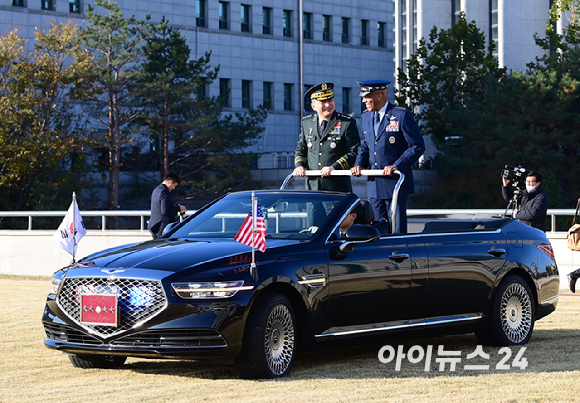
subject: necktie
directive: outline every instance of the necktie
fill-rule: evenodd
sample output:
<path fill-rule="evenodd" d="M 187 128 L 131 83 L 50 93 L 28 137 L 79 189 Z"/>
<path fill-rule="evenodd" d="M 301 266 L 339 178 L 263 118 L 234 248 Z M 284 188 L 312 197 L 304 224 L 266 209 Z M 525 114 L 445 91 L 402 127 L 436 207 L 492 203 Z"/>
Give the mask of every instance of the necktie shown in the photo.
<path fill-rule="evenodd" d="M 319 127 L 319 135 L 322 136 L 327 126 L 328 122 L 327 120 L 323 120 L 320 126 Z"/>
<path fill-rule="evenodd" d="M 376 138 L 378 136 L 378 132 L 380 124 L 380 114 L 379 112 L 375 112 L 374 126 L 374 130 L 375 136 Z"/>

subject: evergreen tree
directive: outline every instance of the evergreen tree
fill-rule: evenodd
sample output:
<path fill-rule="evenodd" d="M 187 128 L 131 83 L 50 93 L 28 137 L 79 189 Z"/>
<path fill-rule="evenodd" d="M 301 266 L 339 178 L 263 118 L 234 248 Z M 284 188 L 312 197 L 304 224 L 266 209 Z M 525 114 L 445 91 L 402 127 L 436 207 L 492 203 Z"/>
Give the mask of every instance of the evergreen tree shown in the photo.
<path fill-rule="evenodd" d="M 485 94 L 486 84 L 489 77 L 499 80 L 504 77 L 505 69 L 499 68 L 497 60 L 491 55 L 494 48 L 493 42 L 487 49 L 485 35 L 478 28 L 474 21 L 468 23 L 464 13 L 460 13 L 459 21 L 447 30 L 438 30 L 436 26 L 431 30 L 428 41 L 423 38 L 419 41 L 418 49 L 407 62 L 406 69 L 398 69 L 398 86 L 395 90 L 396 100 L 399 105 L 406 105 L 414 110 L 423 135 L 431 135 L 436 145 L 443 143 L 446 137 L 450 135 L 450 113 L 464 105 L 470 99 L 476 99 Z"/>
<path fill-rule="evenodd" d="M 515 72 L 501 81 L 490 78 L 484 85 L 485 90 L 480 96 L 469 99 L 463 107 L 450 111 L 449 133 L 454 137 L 454 141 L 441 144 L 434 164 L 442 179 L 435 190 L 414 199 L 418 206 L 453 208 L 499 208 L 508 204 L 501 198 L 500 181 L 500 172 L 504 165 L 520 165 L 526 168 L 540 171 L 543 175 L 542 184 L 550 199 L 550 208 L 561 208 L 574 206 L 580 193 L 580 185 L 577 179 L 580 174 L 580 165 L 577 161 L 580 150 L 580 52 L 577 36 L 566 30 L 562 36 L 555 33 L 552 25 L 548 24 L 545 38 L 536 37 L 536 42 L 546 53 L 531 64 L 526 72 Z M 573 31 L 577 28 L 570 24 L 569 29 Z"/>
<path fill-rule="evenodd" d="M 118 4 L 110 0 L 95 0 L 96 6 L 103 8 L 107 13 L 103 15 L 96 13 L 92 7 L 88 5 L 86 17 L 88 23 L 82 32 L 86 49 L 95 56 L 94 63 L 89 65 L 84 75 L 86 85 L 83 89 L 82 98 L 85 102 L 85 109 L 95 124 L 105 128 L 105 134 L 94 139 L 107 151 L 107 167 L 109 172 L 108 209 L 119 209 L 119 176 L 123 161 L 123 152 L 136 140 L 127 128 L 128 124 L 141 116 L 143 107 L 134 102 L 138 94 L 131 90 L 142 75 L 138 67 L 144 58 L 143 45 L 163 26 L 155 26 L 146 21 L 136 20 L 134 16 L 125 19 Z M 146 20 L 151 19 L 148 14 Z"/>
<path fill-rule="evenodd" d="M 252 156 L 241 151 L 254 141 L 263 130 L 260 126 L 265 117 L 265 111 L 261 109 L 230 115 L 222 114 L 223 100 L 218 97 L 210 97 L 205 94 L 205 90 L 217 76 L 220 67 L 210 68 L 211 51 L 196 60 L 190 60 L 190 49 L 180 31 L 171 27 L 166 27 L 149 40 L 145 48 L 147 59 L 142 66 L 144 74 L 138 85 L 142 103 L 145 107 L 145 113 L 136 126 L 136 130 L 150 136 L 151 140 L 159 145 L 160 179 L 170 171 L 177 172 L 184 181 L 178 191 L 182 198 L 195 198 L 201 195 L 221 193 L 242 186 L 251 179 L 249 167 Z M 164 18 L 163 25 L 168 25 Z"/>

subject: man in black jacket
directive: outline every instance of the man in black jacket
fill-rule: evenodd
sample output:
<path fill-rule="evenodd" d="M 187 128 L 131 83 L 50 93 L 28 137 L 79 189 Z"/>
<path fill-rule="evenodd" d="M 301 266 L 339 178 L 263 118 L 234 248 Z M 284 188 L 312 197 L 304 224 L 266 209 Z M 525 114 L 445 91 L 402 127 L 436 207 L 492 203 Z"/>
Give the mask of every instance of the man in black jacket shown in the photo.
<path fill-rule="evenodd" d="M 547 194 L 543 190 L 541 186 L 542 175 L 537 172 L 530 172 L 526 178 L 526 190 L 522 190 L 522 197 L 519 203 L 520 207 L 514 210 L 514 217 L 523 223 L 539 229 L 545 232 L 547 227 L 547 213 L 549 202 Z M 507 187 L 511 180 L 502 177 L 503 182 L 502 191 L 503 198 L 508 202 L 512 199 L 514 192 L 513 187 Z"/>
<path fill-rule="evenodd" d="M 170 192 L 175 189 L 180 182 L 179 177 L 173 173 L 166 174 L 166 176 L 161 184 L 160 184 L 153 190 L 151 198 L 151 216 L 148 224 L 148 228 L 154 238 L 158 238 L 163 235 L 163 231 L 167 225 L 174 222 L 177 213 L 186 211 L 185 205 L 177 204 L 173 204 L 172 198 Z"/>

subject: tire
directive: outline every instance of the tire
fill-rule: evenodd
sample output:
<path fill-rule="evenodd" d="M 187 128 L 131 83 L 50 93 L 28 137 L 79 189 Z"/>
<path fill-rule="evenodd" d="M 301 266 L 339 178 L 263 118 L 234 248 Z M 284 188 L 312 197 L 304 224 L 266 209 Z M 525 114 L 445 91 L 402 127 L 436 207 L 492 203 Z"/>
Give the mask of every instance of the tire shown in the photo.
<path fill-rule="evenodd" d="M 296 354 L 296 321 L 293 308 L 289 300 L 281 294 L 267 293 L 258 299 L 253 305 L 254 307 L 250 313 L 243 339 L 241 354 L 236 358 L 234 363 L 236 370 L 241 378 L 250 379 L 267 379 L 285 377 L 290 371 Z"/>
<path fill-rule="evenodd" d="M 533 302 L 531 290 L 526 282 L 520 277 L 516 275 L 512 275 L 503 280 L 497 291 L 489 321 L 487 328 L 482 329 L 475 333 L 481 344 L 500 346 L 522 345 L 527 343 L 530 339 L 533 331 L 535 320 L 535 307 Z"/>
<path fill-rule="evenodd" d="M 69 359 L 73 366 L 77 368 L 90 369 L 94 369 L 98 368 L 103 369 L 110 369 L 122 366 L 126 362 L 127 357 L 123 356 L 101 355 L 80 355 L 70 354 Z"/>

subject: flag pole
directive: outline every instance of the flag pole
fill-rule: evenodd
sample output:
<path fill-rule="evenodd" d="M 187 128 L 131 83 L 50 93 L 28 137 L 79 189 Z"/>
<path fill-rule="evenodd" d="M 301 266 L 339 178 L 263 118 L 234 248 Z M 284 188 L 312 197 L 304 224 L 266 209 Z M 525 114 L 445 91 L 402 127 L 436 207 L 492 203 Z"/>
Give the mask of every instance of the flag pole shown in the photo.
<path fill-rule="evenodd" d="M 73 204 L 72 225 L 72 232 L 73 246 L 72 261 L 73 265 L 75 263 L 76 245 L 76 241 L 75 237 L 76 233 L 76 225 L 75 221 L 76 213 L 75 209 L 76 207 L 76 194 L 73 190 L 73 197 L 72 195 L 73 200 Z"/>
<path fill-rule="evenodd" d="M 254 192 L 252 192 L 252 260 L 250 268 L 250 274 L 254 280 L 257 280 L 257 273 L 256 269 L 257 267 L 255 263 L 255 240 L 257 229 L 257 199 L 255 196 Z"/>

